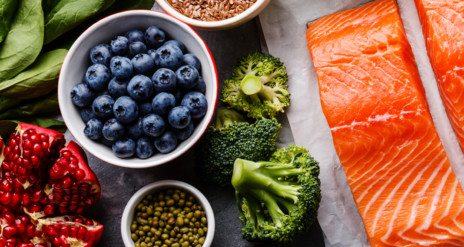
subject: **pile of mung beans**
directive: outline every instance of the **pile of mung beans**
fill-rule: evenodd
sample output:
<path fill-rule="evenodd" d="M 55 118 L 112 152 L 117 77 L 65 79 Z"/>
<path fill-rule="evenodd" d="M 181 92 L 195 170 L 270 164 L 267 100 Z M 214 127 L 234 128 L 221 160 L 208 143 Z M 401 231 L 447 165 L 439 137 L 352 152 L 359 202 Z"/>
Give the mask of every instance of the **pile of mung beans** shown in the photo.
<path fill-rule="evenodd" d="M 206 214 L 203 208 L 191 194 L 181 189 L 174 188 L 168 189 L 160 190 L 146 196 L 136 207 L 134 218 L 131 225 L 131 237 L 135 244 L 135 247 L 201 247 L 205 240 L 207 232 L 207 221 Z"/>

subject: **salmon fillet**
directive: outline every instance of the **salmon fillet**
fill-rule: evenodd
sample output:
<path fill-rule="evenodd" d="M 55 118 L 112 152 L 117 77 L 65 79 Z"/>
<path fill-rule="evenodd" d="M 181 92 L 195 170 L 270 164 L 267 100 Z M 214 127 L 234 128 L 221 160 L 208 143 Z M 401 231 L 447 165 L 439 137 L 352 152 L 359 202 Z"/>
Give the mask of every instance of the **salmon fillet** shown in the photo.
<path fill-rule="evenodd" d="M 433 124 L 411 48 L 406 37 L 397 5 L 395 0 L 379 0 L 360 7 L 326 16 L 308 24 L 307 35 L 308 46 L 316 71 L 319 85 L 321 105 L 331 131 L 335 148 L 340 160 L 372 246 L 464 246 L 464 193 L 455 175 Z"/>
<path fill-rule="evenodd" d="M 452 126 L 458 138 L 461 149 L 464 151 L 464 1 L 460 0 L 414 0 L 417 8 L 422 25 L 429 57 L 431 63 L 438 82 L 439 90 Z"/>

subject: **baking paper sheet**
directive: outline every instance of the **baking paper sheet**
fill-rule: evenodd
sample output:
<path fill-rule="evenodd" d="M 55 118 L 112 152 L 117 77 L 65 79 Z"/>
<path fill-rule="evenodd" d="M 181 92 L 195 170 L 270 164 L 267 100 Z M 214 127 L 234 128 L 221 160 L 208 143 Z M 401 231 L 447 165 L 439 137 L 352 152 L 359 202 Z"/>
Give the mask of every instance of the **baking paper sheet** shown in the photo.
<path fill-rule="evenodd" d="M 291 107 L 286 112 L 296 145 L 304 145 L 321 164 L 322 200 L 319 210 L 318 219 L 324 234 L 326 246 L 369 246 L 367 237 L 344 173 L 337 156 L 333 145 L 330 130 L 321 109 L 317 80 L 307 47 L 306 34 L 306 27 L 307 23 L 328 14 L 358 6 L 370 1 L 364 0 L 273 0 L 259 16 L 269 53 L 281 58 L 287 68 L 289 76 L 289 90 L 291 94 Z M 454 170 L 462 186 L 464 178 L 464 157 L 460 149 L 445 112 L 443 104 L 440 98 L 435 78 L 427 56 L 423 35 L 415 6 L 413 0 L 398 0 L 401 14 L 408 37 L 414 52 L 425 90 L 431 113 L 439 135 L 452 164 Z"/>

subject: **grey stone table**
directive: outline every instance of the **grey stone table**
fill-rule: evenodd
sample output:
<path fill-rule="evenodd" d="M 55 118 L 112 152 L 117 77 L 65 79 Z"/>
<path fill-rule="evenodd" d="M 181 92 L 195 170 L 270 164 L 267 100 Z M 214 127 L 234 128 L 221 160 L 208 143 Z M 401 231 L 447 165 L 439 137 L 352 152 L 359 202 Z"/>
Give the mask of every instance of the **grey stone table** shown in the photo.
<path fill-rule="evenodd" d="M 212 205 L 215 215 L 216 225 L 215 234 L 212 247 L 236 247 L 271 246 L 266 244 L 249 243 L 241 238 L 241 224 L 233 190 L 232 188 L 223 188 L 213 187 L 203 184 L 196 176 L 194 171 L 193 149 L 181 157 L 167 164 L 152 169 L 134 169 L 120 168 L 102 162 L 88 153 L 89 164 L 99 178 L 102 188 L 102 196 L 98 205 L 85 214 L 99 221 L 104 225 L 104 234 L 98 246 L 113 247 L 123 246 L 120 230 L 120 221 L 125 204 L 136 191 L 145 185 L 159 180 L 168 179 L 180 180 L 191 184 L 203 192 Z M 215 59 L 220 82 L 229 77 L 236 62 L 240 57 L 252 52 L 261 50 L 260 29 L 256 19 L 244 25 L 230 30 L 220 31 L 198 31 L 209 47 Z M 299 238 L 292 244 L 274 246 L 324 246 L 323 237 L 319 226 L 316 222 L 308 234 Z M 72 139 L 68 132 L 67 139 Z M 283 131 L 289 131 L 288 127 Z"/>

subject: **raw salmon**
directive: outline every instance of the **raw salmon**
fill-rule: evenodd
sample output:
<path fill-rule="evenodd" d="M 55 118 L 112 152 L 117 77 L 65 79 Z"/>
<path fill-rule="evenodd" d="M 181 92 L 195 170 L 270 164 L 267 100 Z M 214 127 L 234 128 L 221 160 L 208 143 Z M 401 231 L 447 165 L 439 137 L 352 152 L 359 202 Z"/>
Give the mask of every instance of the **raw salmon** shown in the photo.
<path fill-rule="evenodd" d="M 452 126 L 458 138 L 461 149 L 464 151 L 464 1 L 460 0 L 414 0 L 417 8 L 422 25 L 429 57 L 431 63 L 438 83 L 439 90 Z"/>
<path fill-rule="evenodd" d="M 411 48 L 406 37 L 397 5 L 395 0 L 379 0 L 354 9 L 330 15 L 308 24 L 307 36 L 308 46 L 317 74 L 320 92 L 321 105 L 331 131 L 335 148 L 340 160 L 372 246 L 464 246 L 464 193 L 455 175 L 433 124 Z"/>

